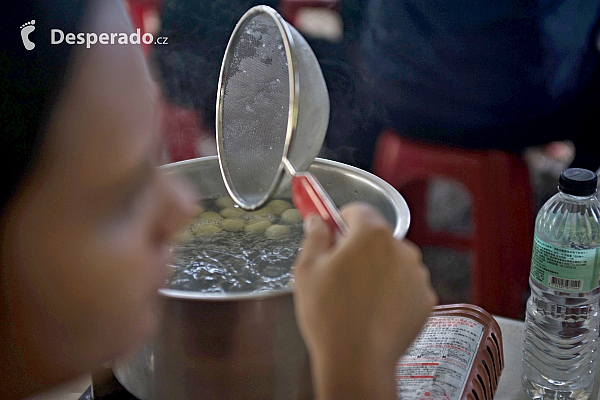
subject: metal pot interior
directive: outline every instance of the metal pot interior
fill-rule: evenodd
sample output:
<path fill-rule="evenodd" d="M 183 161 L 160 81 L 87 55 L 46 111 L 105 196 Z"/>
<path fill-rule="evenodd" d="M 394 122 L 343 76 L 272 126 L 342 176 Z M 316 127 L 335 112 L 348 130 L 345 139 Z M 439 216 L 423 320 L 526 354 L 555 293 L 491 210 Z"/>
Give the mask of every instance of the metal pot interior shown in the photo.
<path fill-rule="evenodd" d="M 380 211 L 394 228 L 393 233 L 396 238 L 402 238 L 406 235 L 410 222 L 410 212 L 404 199 L 391 185 L 369 172 L 341 163 L 324 159 L 316 158 L 309 168 L 310 172 L 314 174 L 338 207 L 353 202 L 362 202 L 371 204 Z M 228 194 L 222 179 L 217 156 L 213 156 L 182 161 L 163 166 L 164 171 L 182 176 L 196 186 L 203 198 L 216 198 Z M 161 289 L 160 293 L 165 296 L 175 298 L 226 301 L 232 301 L 248 299 L 262 299 L 291 293 L 292 289 L 282 289 L 274 291 L 255 293 L 207 293 L 165 289 Z M 277 190 L 276 198 L 291 198 L 289 185 L 285 184 Z"/>

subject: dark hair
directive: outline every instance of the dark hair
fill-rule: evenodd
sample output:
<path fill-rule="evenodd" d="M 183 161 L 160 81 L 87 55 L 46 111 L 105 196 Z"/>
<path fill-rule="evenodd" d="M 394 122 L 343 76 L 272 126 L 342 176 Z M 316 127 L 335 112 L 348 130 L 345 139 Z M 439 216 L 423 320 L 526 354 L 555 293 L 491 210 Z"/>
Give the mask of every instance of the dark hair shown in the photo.
<path fill-rule="evenodd" d="M 64 32 L 76 32 L 82 19 L 84 4 L 84 0 L 25 0 L 23 1 L 4 1 L 0 6 L 0 38 L 0 113 L 1 117 L 0 156 L 4 164 L 3 183 L 0 187 L 0 205 L 2 212 L 18 189 L 20 183 L 35 163 L 35 159 L 41 145 L 48 120 L 59 93 L 63 87 L 74 46 L 63 44 L 52 45 L 50 39 L 51 29 L 60 29 Z"/>

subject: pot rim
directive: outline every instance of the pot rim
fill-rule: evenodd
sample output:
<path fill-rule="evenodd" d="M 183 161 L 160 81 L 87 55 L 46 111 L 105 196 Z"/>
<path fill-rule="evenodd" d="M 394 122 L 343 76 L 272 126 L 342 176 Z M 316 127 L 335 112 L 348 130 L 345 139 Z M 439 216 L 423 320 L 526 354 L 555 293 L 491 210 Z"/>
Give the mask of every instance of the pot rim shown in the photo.
<path fill-rule="evenodd" d="M 220 293 L 211 293 L 161 288 L 159 290 L 159 294 L 164 297 L 171 299 L 189 300 L 210 301 L 222 302 L 225 301 L 247 301 L 264 300 L 276 297 L 292 295 L 294 290 L 291 288 L 284 288 L 273 290 L 267 290 L 260 292 L 242 292 Z"/>
<path fill-rule="evenodd" d="M 390 199 L 397 211 L 396 215 L 402 215 L 406 209 L 405 218 L 395 225 L 393 233 L 394 237 L 401 239 L 406 235 L 410 222 L 410 214 L 407 203 L 397 190 L 388 183 L 379 177 L 369 172 L 353 166 L 332 160 L 316 158 L 311 165 L 322 165 L 339 169 L 352 174 L 357 178 L 375 185 L 381 190 L 385 192 Z M 161 296 L 170 299 L 188 300 L 197 301 L 245 301 L 264 300 L 277 297 L 293 295 L 294 289 L 286 287 L 274 290 L 267 290 L 258 292 L 211 293 L 161 288 L 158 291 Z M 197 163 L 202 160 L 209 162 L 213 161 L 218 163 L 218 156 L 212 156 L 202 157 L 180 161 L 163 165 L 159 167 L 170 172 L 175 172 L 178 168 Z"/>

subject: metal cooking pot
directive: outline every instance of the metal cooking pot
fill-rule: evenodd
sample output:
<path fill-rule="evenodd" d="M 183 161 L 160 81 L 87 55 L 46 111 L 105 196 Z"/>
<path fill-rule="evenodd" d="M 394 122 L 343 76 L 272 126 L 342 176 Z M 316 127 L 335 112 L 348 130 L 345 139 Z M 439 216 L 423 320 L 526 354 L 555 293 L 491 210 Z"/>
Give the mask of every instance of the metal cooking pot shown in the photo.
<path fill-rule="evenodd" d="M 133 358 L 116 364 L 112 369 L 122 385 L 135 396 L 143 400 L 158 399 L 312 399 L 312 391 L 308 355 L 295 321 L 292 290 L 288 289 L 258 293 L 213 294 L 165 289 L 160 289 L 160 295 L 164 308 L 164 315 L 157 335 Z M 394 236 L 402 239 L 408 230 L 410 215 L 406 202 L 394 188 L 376 176 L 351 166 L 323 159 L 316 159 L 309 169 L 323 185 L 338 206 L 355 201 L 370 203 L 381 211 L 394 228 Z M 194 183 L 205 197 L 216 197 L 228 194 L 221 178 L 217 156 L 184 161 L 163 166 L 167 172 L 181 174 Z M 279 193 L 284 197 L 289 197 L 289 193 Z"/>

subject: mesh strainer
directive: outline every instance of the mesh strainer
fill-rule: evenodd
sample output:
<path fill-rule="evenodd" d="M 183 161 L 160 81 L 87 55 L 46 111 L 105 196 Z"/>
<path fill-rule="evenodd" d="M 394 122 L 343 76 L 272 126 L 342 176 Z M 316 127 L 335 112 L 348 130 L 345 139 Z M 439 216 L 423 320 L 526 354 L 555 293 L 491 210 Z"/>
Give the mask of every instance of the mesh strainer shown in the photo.
<path fill-rule="evenodd" d="M 314 54 L 304 38 L 273 9 L 266 6 L 255 6 L 244 14 L 236 26 L 227 46 L 221 69 L 217 99 L 216 127 L 218 152 L 221 171 L 227 190 L 236 203 L 245 209 L 253 210 L 265 204 L 278 190 L 289 187 L 291 178 L 292 199 L 303 217 L 312 212 L 319 213 L 331 227 L 341 232 L 345 229 L 342 221 L 332 201 L 312 175 L 303 171 L 310 165 L 322 146 L 329 118 L 329 99 L 322 72 Z"/>

